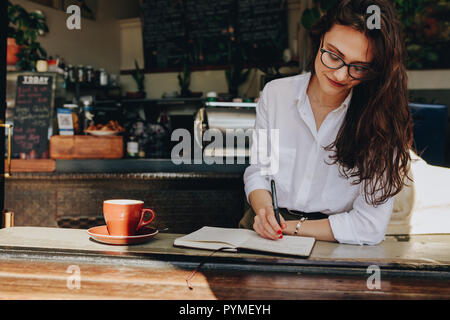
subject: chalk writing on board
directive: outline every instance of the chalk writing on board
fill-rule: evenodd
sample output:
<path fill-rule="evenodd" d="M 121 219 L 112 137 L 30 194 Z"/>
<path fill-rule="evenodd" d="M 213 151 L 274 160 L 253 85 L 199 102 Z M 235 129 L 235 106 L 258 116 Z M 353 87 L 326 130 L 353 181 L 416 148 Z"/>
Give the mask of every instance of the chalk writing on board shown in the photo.
<path fill-rule="evenodd" d="M 142 31 L 144 48 L 145 66 L 147 70 L 162 68 L 181 68 L 187 60 L 190 66 L 208 66 L 227 65 L 230 61 L 230 47 L 238 43 L 244 59 L 244 63 L 260 64 L 266 66 L 282 60 L 282 53 L 288 46 L 287 8 L 285 0 L 149 0 L 142 0 L 142 18 L 143 22 Z"/>
<path fill-rule="evenodd" d="M 19 75 L 17 81 L 16 102 L 14 110 L 14 119 L 13 144 L 12 148 L 13 154 L 19 154 L 23 157 L 28 158 L 40 158 L 47 157 L 48 153 L 48 130 L 52 114 L 51 110 L 52 106 L 52 88 L 53 78 L 50 76 L 35 76 Z"/>

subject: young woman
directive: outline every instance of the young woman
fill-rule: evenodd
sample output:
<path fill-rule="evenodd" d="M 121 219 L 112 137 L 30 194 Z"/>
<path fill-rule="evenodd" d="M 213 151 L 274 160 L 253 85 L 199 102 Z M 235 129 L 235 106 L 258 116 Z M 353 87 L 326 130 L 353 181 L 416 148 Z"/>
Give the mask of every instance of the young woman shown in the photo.
<path fill-rule="evenodd" d="M 400 192 L 407 179 L 408 166 L 410 159 L 409 152 L 412 142 L 412 122 L 407 99 L 407 78 L 404 64 L 405 54 L 399 21 L 391 0 L 342 0 L 316 23 L 310 32 L 312 54 L 309 65 L 309 73 L 272 81 L 265 86 L 258 104 L 252 151 L 252 158 L 261 152 L 255 142 L 261 138 L 261 132 L 278 129 L 279 141 L 269 141 L 269 149 L 278 142 L 279 150 L 279 169 L 268 176 L 260 162 L 248 167 L 244 175 L 245 191 L 251 207 L 245 214 L 240 223 L 240 227 L 254 230 L 264 238 L 276 240 L 282 238 L 283 234 L 313 237 L 320 240 L 352 244 L 377 244 L 383 241 L 393 207 L 393 196 Z M 366 8 L 376 4 L 380 9 L 381 29 L 368 29 L 367 20 L 370 16 Z M 274 215 L 270 183 L 272 178 L 276 183 L 278 205 L 281 210 L 281 227 L 277 222 Z"/>

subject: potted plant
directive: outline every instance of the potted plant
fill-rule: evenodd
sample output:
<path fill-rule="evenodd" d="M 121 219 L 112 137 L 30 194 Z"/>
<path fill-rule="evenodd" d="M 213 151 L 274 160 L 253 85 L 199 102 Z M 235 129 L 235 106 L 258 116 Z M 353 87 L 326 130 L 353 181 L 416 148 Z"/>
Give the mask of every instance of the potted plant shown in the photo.
<path fill-rule="evenodd" d="M 235 36 L 234 32 L 234 28 L 230 26 L 225 32 L 229 34 L 228 49 L 228 60 L 230 67 L 225 70 L 226 81 L 227 81 L 229 93 L 231 99 L 238 97 L 238 90 L 241 85 L 247 80 L 250 73 L 251 69 L 247 68 L 246 70 L 244 60 L 245 60 L 244 53 L 241 47 L 239 39 Z"/>
<path fill-rule="evenodd" d="M 183 75 L 179 74 L 178 75 L 178 80 L 180 88 L 180 93 L 181 97 L 190 97 L 191 95 L 191 91 L 189 90 L 190 84 L 190 80 L 191 72 L 188 65 L 187 61 L 185 59 L 183 71 Z"/>
<path fill-rule="evenodd" d="M 8 65 L 15 65 L 24 70 L 33 70 L 37 60 L 46 59 L 47 53 L 41 46 L 37 40 L 38 36 L 42 36 L 44 33 L 49 31 L 44 15 L 39 11 L 28 13 L 24 8 L 19 5 L 14 5 L 8 0 L 8 18 L 9 22 L 7 31 L 8 37 L 7 61 Z"/>
<path fill-rule="evenodd" d="M 244 72 L 244 67 L 242 63 L 236 61 L 230 65 L 230 68 L 225 71 L 226 75 L 227 82 L 231 98 L 235 98 L 238 97 L 238 90 L 241 85 L 247 80 L 250 73 L 251 69 L 246 69 Z"/>
<path fill-rule="evenodd" d="M 137 99 L 145 98 L 146 97 L 145 86 L 145 75 L 144 71 L 140 68 L 138 63 L 136 59 L 135 62 L 135 70 L 132 71 L 132 76 L 136 83 L 138 90 L 137 92 L 127 92 L 127 96 L 128 98 Z"/>

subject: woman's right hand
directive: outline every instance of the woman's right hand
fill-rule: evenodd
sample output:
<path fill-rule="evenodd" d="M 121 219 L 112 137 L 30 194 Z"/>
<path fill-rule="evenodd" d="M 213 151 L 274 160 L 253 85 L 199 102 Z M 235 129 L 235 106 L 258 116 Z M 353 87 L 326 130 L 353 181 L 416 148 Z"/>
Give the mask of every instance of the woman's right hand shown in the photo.
<path fill-rule="evenodd" d="M 282 239 L 283 237 L 283 230 L 287 229 L 287 224 L 280 214 L 280 219 L 281 227 L 278 223 L 275 217 L 275 214 L 272 206 L 267 206 L 257 210 L 256 215 L 254 219 L 253 229 L 261 236 L 267 239 L 273 240 Z"/>

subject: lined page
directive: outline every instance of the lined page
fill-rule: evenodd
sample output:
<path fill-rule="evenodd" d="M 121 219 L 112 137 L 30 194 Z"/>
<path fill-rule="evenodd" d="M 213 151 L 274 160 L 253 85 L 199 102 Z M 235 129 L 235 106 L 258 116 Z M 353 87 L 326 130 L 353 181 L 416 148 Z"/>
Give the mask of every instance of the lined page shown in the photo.
<path fill-rule="evenodd" d="M 301 256 L 309 256 L 314 245 L 315 239 L 311 237 L 287 236 L 283 236 L 283 239 L 275 240 L 271 240 L 263 238 L 254 232 L 248 236 L 250 237 L 242 245 L 241 243 L 240 248 L 246 249 L 257 250 L 274 253 L 278 253 L 283 254 Z"/>
<path fill-rule="evenodd" d="M 192 233 L 175 240 L 174 245 L 179 246 L 186 246 L 214 250 L 226 246 L 234 247 L 236 248 L 241 246 L 254 232 L 249 230 L 243 229 L 220 228 L 214 227 L 208 227 L 206 226 Z"/>

